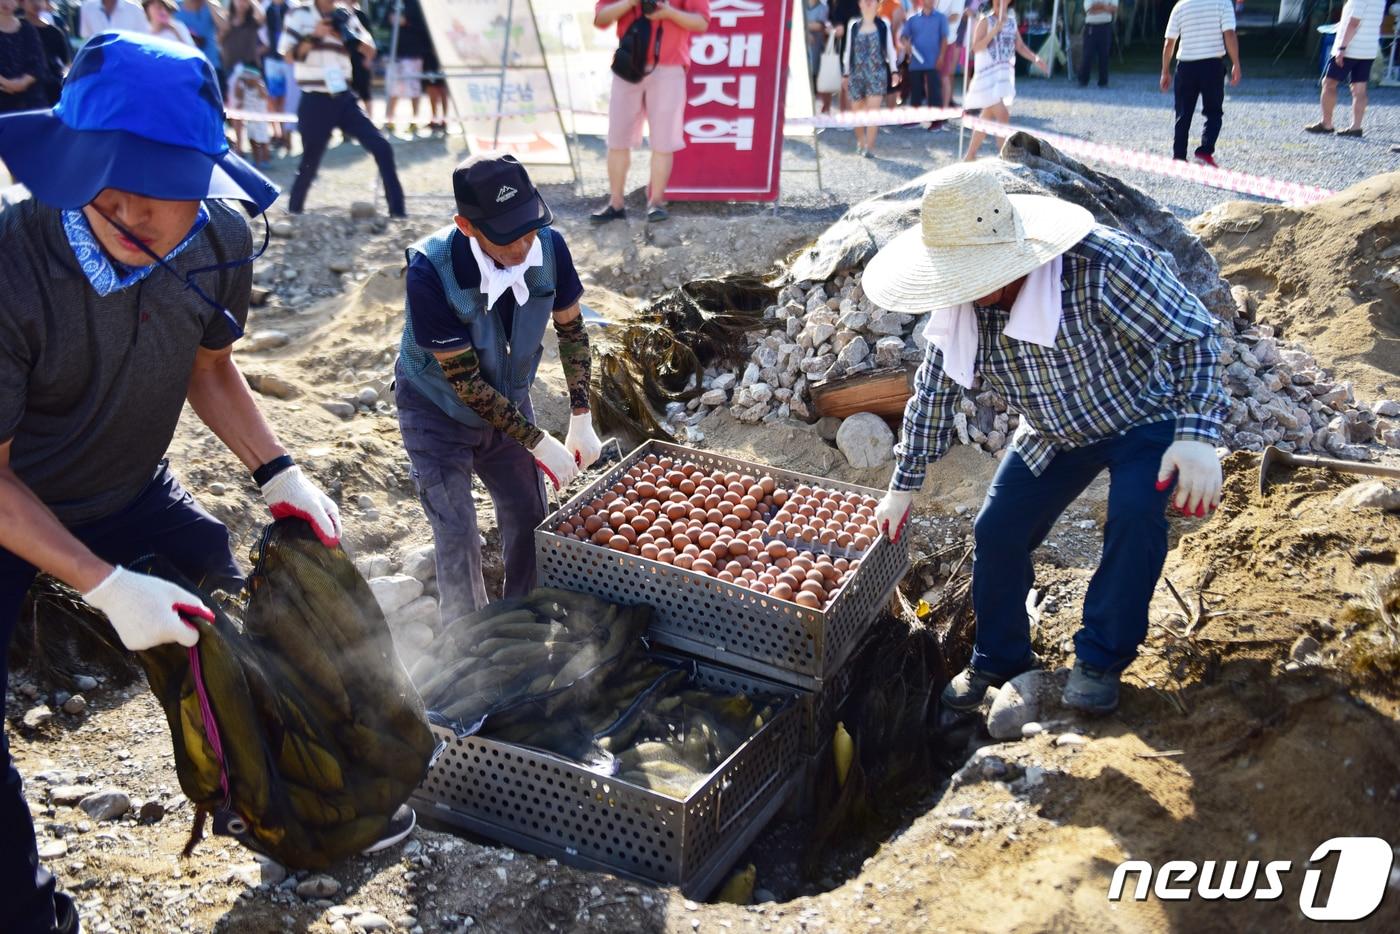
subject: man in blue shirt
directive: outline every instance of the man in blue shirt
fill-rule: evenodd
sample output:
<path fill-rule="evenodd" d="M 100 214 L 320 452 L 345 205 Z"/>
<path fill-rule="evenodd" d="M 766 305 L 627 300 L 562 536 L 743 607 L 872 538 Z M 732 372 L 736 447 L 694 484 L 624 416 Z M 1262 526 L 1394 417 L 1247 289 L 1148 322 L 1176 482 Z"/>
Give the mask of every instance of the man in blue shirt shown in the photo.
<path fill-rule="evenodd" d="M 904 25 L 901 43 L 909 59 L 908 78 L 911 83 L 910 105 L 915 107 L 933 105 L 940 99 L 937 90 L 940 86 L 938 68 L 941 57 L 945 54 L 948 40 L 948 25 L 946 17 L 935 9 L 934 0 L 920 0 L 920 9 L 909 18 Z M 939 120 L 931 129 L 942 125 Z"/>

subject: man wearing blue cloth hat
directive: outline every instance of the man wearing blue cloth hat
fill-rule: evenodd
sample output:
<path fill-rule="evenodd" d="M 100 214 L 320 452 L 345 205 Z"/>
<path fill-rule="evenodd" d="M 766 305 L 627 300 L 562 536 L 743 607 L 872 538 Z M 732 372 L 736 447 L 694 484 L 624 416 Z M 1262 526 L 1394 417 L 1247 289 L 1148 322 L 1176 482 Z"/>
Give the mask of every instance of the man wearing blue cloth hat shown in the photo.
<path fill-rule="evenodd" d="M 193 581 L 226 588 L 241 583 L 224 526 L 190 498 L 163 459 L 185 402 L 252 472 L 273 515 L 303 517 L 327 545 L 339 541 L 338 508 L 295 466 L 258 409 L 230 353 L 247 320 L 253 244 L 246 219 L 220 199 L 243 201 L 253 215 L 262 213 L 278 196 L 274 185 L 227 148 L 223 133 L 223 104 L 212 68 L 196 50 L 137 33 L 109 32 L 93 37 L 76 56 L 56 107 L 0 117 L 0 158 L 33 196 L 0 211 L 0 512 L 0 694 L 7 679 L 7 651 L 23 599 L 37 571 L 47 572 L 81 592 L 87 602 L 107 615 L 126 648 L 140 650 L 164 643 L 195 644 L 197 634 L 181 615 L 212 617 L 197 596 L 176 586 L 122 567 L 143 555 L 161 554 Z M 0 741 L 0 932 L 77 931 L 74 906 L 38 861 L 33 826 L 5 740 Z"/>

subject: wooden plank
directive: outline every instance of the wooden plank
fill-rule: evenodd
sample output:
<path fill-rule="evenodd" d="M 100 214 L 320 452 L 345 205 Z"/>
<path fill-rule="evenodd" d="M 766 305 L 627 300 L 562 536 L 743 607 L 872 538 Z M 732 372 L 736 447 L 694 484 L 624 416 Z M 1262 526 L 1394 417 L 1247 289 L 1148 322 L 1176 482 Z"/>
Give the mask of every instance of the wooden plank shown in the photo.
<path fill-rule="evenodd" d="M 889 418 L 901 417 L 906 403 L 913 392 L 913 381 L 916 368 L 911 365 L 869 371 L 811 384 L 810 392 L 814 410 L 818 416 L 831 416 L 843 418 L 859 412 L 870 412 Z"/>

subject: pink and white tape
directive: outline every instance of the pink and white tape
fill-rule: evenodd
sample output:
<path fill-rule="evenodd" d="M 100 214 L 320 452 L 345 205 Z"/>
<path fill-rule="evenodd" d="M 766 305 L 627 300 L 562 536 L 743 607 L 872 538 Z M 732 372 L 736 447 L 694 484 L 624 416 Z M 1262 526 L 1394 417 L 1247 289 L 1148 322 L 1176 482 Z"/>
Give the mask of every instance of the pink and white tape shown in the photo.
<path fill-rule="evenodd" d="M 846 128 L 908 124 L 951 120 L 960 117 L 963 112 L 957 108 L 919 107 L 902 107 L 864 111 L 850 111 L 833 114 L 818 114 L 811 117 L 792 118 L 785 121 L 785 125 Z"/>
<path fill-rule="evenodd" d="M 1137 150 L 984 120 L 964 115 L 960 121 L 963 126 L 1002 138 L 1021 132 L 1039 138 L 1065 153 L 1163 176 L 1179 178 L 1204 185 L 1281 201 L 1307 204 L 1329 197 L 1336 192 L 1321 187 L 1178 160 Z"/>

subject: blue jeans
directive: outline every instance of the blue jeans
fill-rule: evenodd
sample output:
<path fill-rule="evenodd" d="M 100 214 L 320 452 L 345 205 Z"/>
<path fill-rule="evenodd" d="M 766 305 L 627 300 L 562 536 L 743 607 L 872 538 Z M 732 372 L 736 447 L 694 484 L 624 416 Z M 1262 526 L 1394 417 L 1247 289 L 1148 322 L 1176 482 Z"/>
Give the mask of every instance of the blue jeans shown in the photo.
<path fill-rule="evenodd" d="M 130 505 L 111 516 L 73 527 L 68 530 L 99 557 L 110 563 L 129 564 L 145 556 L 159 555 L 169 560 L 185 577 L 208 588 L 221 587 L 235 593 L 243 578 L 232 556 L 226 527 L 197 504 L 178 482 L 164 462 L 151 481 Z M 0 893 L 0 931 L 10 934 L 47 934 L 54 927 L 54 877 L 39 864 L 33 826 L 22 792 L 21 779 L 11 760 L 6 739 L 0 734 Z M 26 594 L 38 571 L 30 563 L 0 548 L 0 698 L 4 695 L 8 674 L 8 650 Z"/>
<path fill-rule="evenodd" d="M 1083 663 L 1119 672 L 1134 659 L 1147 630 L 1148 607 L 1167 552 L 1166 506 L 1172 490 L 1158 491 L 1155 486 L 1162 456 L 1174 438 L 1174 421 L 1164 421 L 1132 429 L 1122 435 L 1080 448 L 1059 452 L 1039 477 L 1034 476 L 1018 454 L 1009 452 L 997 472 L 974 524 L 973 604 L 978 626 L 972 666 L 1005 678 L 1027 669 L 1033 661 L 1025 600 L 1034 580 L 1032 553 L 1042 543 L 1061 514 L 1106 467 L 1110 473 L 1110 491 L 1102 557 L 1084 600 L 1083 626 L 1075 635 L 1076 656 Z"/>
<path fill-rule="evenodd" d="M 503 597 L 522 596 L 535 587 L 536 569 L 534 530 L 546 516 L 544 485 L 533 456 L 516 441 L 492 427 L 470 427 L 454 420 L 399 375 L 396 387 L 396 402 L 403 441 L 411 462 L 415 485 L 434 536 L 441 619 L 445 625 L 489 603 L 482 572 L 481 538 L 472 494 L 473 476 L 480 477 L 494 504 L 505 568 Z M 533 412 L 528 399 L 521 407 L 527 419 L 533 420 Z"/>

